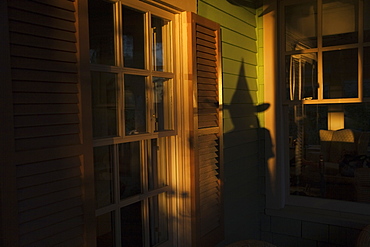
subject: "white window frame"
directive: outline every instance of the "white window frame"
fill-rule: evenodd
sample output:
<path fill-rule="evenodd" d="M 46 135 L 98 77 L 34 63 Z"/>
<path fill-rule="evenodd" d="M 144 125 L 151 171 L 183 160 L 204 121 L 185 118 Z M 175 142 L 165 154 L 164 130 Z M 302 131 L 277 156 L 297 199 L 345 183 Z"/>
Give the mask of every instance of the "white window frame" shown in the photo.
<path fill-rule="evenodd" d="M 170 72 L 160 72 L 152 71 L 152 73 L 140 71 L 135 69 L 125 68 L 121 71 L 113 66 L 90 64 L 90 71 L 107 72 L 117 72 L 118 76 L 124 73 L 171 78 L 173 85 L 173 108 L 174 114 L 173 125 L 175 129 L 171 131 L 161 131 L 155 132 L 153 123 L 148 128 L 148 133 L 130 136 L 124 136 L 119 132 L 117 137 L 111 138 L 94 139 L 92 145 L 95 147 L 138 141 L 145 142 L 150 142 L 150 139 L 157 139 L 163 137 L 171 139 L 171 144 L 167 151 L 171 156 L 168 161 L 173 166 L 169 168 L 169 174 L 167 178 L 169 185 L 164 188 L 160 188 L 150 192 L 146 197 L 163 192 L 168 192 L 169 199 L 168 206 L 169 220 L 172 220 L 168 230 L 174 236 L 169 236 L 169 240 L 159 246 L 187 246 L 191 243 L 190 212 L 190 178 L 188 177 L 189 169 L 186 165 L 189 159 L 189 144 L 188 121 L 185 116 L 190 116 L 189 111 L 186 107 L 188 99 L 188 77 L 182 73 L 187 70 L 186 65 L 187 51 L 187 44 L 180 44 L 181 37 L 186 33 L 187 28 L 185 11 L 182 14 L 178 8 L 173 9 L 171 6 L 153 3 L 155 6 L 148 4 L 138 0 L 119 0 L 111 3 L 120 4 L 145 12 L 152 13 L 157 17 L 171 20 L 172 43 L 173 47 L 171 47 L 174 59 L 171 63 L 173 68 Z M 109 211 L 106 207 L 95 211 L 96 216 Z M 148 50 L 145 61 L 152 60 Z M 146 42 L 150 42 L 150 37 L 146 37 Z M 122 118 L 122 113 L 119 113 L 117 117 Z M 117 61 L 118 65 L 122 65 L 122 61 Z M 118 45 L 118 49 L 122 49 L 122 45 Z M 118 112 L 123 112 L 120 108 Z M 121 223 L 116 221 L 116 225 Z M 119 203 L 120 208 L 123 204 Z M 141 197 L 141 195 L 132 197 Z M 149 117 L 146 121 L 150 121 Z"/>
<path fill-rule="evenodd" d="M 288 214 L 292 217 L 297 217 L 296 212 L 305 212 L 309 214 L 314 212 L 319 213 L 332 212 L 337 211 L 332 216 L 336 215 L 340 217 L 350 217 L 354 215 L 362 215 L 362 219 L 356 218 L 350 219 L 358 222 L 362 220 L 370 218 L 369 204 L 354 202 L 315 198 L 292 195 L 289 192 L 290 187 L 289 182 L 290 177 L 288 164 L 289 160 L 288 139 L 285 133 L 288 133 L 288 127 L 284 122 L 283 107 L 285 99 L 282 95 L 282 91 L 285 85 L 281 86 L 284 75 L 281 64 L 285 58 L 281 59 L 281 50 L 285 48 L 285 43 L 281 43 L 281 18 L 281 7 L 278 0 L 265 0 L 264 5 L 265 11 L 263 17 L 264 29 L 263 27 L 264 45 L 264 74 L 265 88 L 264 95 L 271 103 L 271 108 L 265 112 L 265 124 L 271 135 L 274 157 L 267 160 L 266 177 L 266 207 L 268 213 L 283 216 Z M 366 101 L 362 97 L 362 84 L 359 88 L 359 97 L 355 99 L 322 99 L 303 103 L 307 104 L 349 103 Z M 290 211 L 291 207 L 296 208 L 300 208 L 303 210 L 294 212 Z M 362 73 L 362 68 L 359 68 L 359 77 Z M 303 208 L 310 208 L 315 211 L 310 211 Z M 360 14 L 359 18 L 364 18 Z"/>

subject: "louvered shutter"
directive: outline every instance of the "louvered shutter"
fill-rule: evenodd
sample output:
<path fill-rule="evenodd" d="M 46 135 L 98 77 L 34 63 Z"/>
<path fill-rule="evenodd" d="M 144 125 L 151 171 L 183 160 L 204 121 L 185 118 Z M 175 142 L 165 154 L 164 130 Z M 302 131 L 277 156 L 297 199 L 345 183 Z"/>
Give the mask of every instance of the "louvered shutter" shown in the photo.
<path fill-rule="evenodd" d="M 81 137 L 81 107 L 78 74 L 78 69 L 76 29 L 76 6 L 73 0 L 28 1 L 22 0 L 7 0 L 7 7 L 9 30 L 9 47 L 12 95 L 12 115 L 14 136 L 12 141 L 14 145 L 12 152 L 14 156 L 13 163 L 7 165 L 15 167 L 17 205 L 13 205 L 17 214 L 18 229 L 14 234 L 18 236 L 18 243 L 11 246 L 82 246 L 84 241 L 83 222 L 84 218 L 81 170 L 84 158 Z"/>
<path fill-rule="evenodd" d="M 221 87 L 221 67 L 220 44 L 220 26 L 216 23 L 193 13 L 188 14 L 190 26 L 190 46 L 193 52 L 190 55 L 193 81 L 192 86 L 193 97 L 192 102 L 193 115 L 191 119 L 192 123 L 192 141 L 193 145 L 192 154 L 192 185 L 193 201 L 192 205 L 193 227 L 193 242 L 194 246 L 213 246 L 223 239 L 223 213 L 222 190 L 222 134 Z"/>

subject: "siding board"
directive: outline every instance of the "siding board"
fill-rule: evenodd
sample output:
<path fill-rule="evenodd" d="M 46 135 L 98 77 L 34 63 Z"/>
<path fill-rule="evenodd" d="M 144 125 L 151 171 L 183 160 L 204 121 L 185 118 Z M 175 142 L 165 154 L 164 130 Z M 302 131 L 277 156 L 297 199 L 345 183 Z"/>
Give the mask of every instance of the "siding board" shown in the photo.
<path fill-rule="evenodd" d="M 37 93 L 61 93 L 76 94 L 77 96 L 78 90 L 77 85 L 75 84 L 57 83 L 45 82 L 23 81 L 13 81 L 13 92 Z"/>
<path fill-rule="evenodd" d="M 12 75 L 13 79 L 18 81 L 22 80 L 25 81 L 54 82 L 75 83 L 77 83 L 77 74 L 73 73 L 52 72 L 48 71 L 27 70 L 23 69 L 12 69 Z"/>
<path fill-rule="evenodd" d="M 71 94 L 49 93 L 37 93 L 33 92 L 27 93 L 14 93 L 13 97 L 14 99 L 14 103 L 17 104 L 69 104 L 73 104 L 78 103 L 78 98 L 77 94 Z"/>
<path fill-rule="evenodd" d="M 80 132 L 78 124 L 71 124 L 67 125 L 57 125 L 49 126 L 33 127 L 29 127 L 19 128 L 15 129 L 15 138 L 18 139 L 22 139 L 36 137 L 50 136 L 61 135 L 77 134 Z"/>

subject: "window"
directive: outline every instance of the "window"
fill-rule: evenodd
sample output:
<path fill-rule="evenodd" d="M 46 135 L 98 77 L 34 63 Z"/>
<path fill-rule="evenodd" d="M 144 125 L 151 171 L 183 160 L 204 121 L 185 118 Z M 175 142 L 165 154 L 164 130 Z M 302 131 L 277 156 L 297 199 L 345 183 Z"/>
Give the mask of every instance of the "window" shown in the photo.
<path fill-rule="evenodd" d="M 94 143 L 95 195 L 96 200 L 97 236 L 97 246 L 144 246 L 171 245 L 170 194 L 172 190 L 170 180 L 174 157 L 172 152 L 176 135 L 175 122 L 175 81 L 173 50 L 173 31 L 174 15 L 138 1 L 115 1 L 89 0 L 90 67 L 91 71 L 92 105 L 92 120 Z"/>
<path fill-rule="evenodd" d="M 286 160 L 290 176 L 290 195 L 370 203 L 370 186 L 369 182 L 370 174 L 369 144 L 370 126 L 370 89 L 369 85 L 370 47 L 369 30 L 370 20 L 367 14 L 370 9 L 370 1 L 356 0 L 308 0 L 306 1 L 282 1 L 281 16 L 282 31 L 281 40 L 282 48 L 280 61 L 283 66 L 281 75 L 282 87 L 282 101 L 284 113 L 284 125 L 286 129 L 286 156 L 290 158 Z"/>

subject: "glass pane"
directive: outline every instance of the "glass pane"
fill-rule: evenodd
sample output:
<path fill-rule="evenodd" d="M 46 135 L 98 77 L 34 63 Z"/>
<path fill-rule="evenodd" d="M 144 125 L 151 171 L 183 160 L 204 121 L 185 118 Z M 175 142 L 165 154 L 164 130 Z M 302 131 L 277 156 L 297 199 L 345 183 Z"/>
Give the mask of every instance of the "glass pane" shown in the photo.
<path fill-rule="evenodd" d="M 113 65 L 115 64 L 114 41 L 114 32 L 113 9 L 113 4 L 106 1 L 98 0 L 89 0 L 88 4 L 89 10 L 89 28 L 90 58 L 90 62 L 96 64 L 102 64 Z"/>
<path fill-rule="evenodd" d="M 309 53 L 307 54 L 302 54 L 296 55 L 286 56 L 286 94 L 289 100 L 318 99 L 317 61 L 317 53 Z"/>
<path fill-rule="evenodd" d="M 317 9 L 316 1 L 312 0 L 314 1 L 293 5 L 285 6 L 285 15 L 286 47 L 286 51 L 297 50 L 312 48 L 316 48 L 317 46 L 316 19 Z"/>
<path fill-rule="evenodd" d="M 123 6 L 122 8 L 123 20 L 123 39 L 124 61 L 124 66 L 126 67 L 144 69 L 145 67 L 145 58 L 144 39 L 145 37 L 144 32 L 145 28 L 144 23 L 144 13 L 140 12 L 134 10 Z"/>
<path fill-rule="evenodd" d="M 142 219 L 141 206 L 141 202 L 138 202 L 131 205 L 121 208 L 121 235 L 122 247 L 134 247 L 143 246 L 143 233 L 142 235 L 143 230 Z"/>
<path fill-rule="evenodd" d="M 94 147 L 94 163 L 95 185 L 96 203 L 98 208 L 109 205 L 109 204 L 113 203 L 113 166 L 114 162 L 113 153 L 113 146 L 104 146 L 100 147 Z"/>
<path fill-rule="evenodd" d="M 322 29 L 323 37 L 323 46 L 329 46 L 356 43 L 358 40 L 358 0 L 323 0 L 323 31 Z"/>
<path fill-rule="evenodd" d="M 130 75 L 125 75 L 124 78 L 125 103 L 125 123 L 126 135 L 132 135 L 142 133 L 147 133 L 146 124 L 146 89 L 145 85 L 146 81 L 146 77 L 142 76 Z"/>
<path fill-rule="evenodd" d="M 365 47 L 364 49 L 363 64 L 364 62 L 363 73 L 363 85 L 364 85 L 363 89 L 363 93 L 364 97 L 370 97 L 370 47 Z"/>
<path fill-rule="evenodd" d="M 150 246 L 155 246 L 164 242 L 168 240 L 168 217 L 167 200 L 167 196 L 165 192 L 156 196 L 149 198 L 149 207 L 150 213 L 149 211 L 150 219 L 149 217 L 150 231 Z"/>
<path fill-rule="evenodd" d="M 369 146 L 370 128 L 370 103 L 362 103 L 360 104 L 307 105 L 298 105 L 289 109 L 289 119 L 290 123 L 289 127 L 290 143 L 289 149 L 290 159 L 290 182 L 291 194 L 298 195 L 349 201 L 355 201 L 370 202 L 369 191 L 366 187 L 369 181 L 362 178 L 369 176 L 370 172 Z"/>
<path fill-rule="evenodd" d="M 173 99 L 172 80 L 165 78 L 157 77 L 153 77 L 154 89 L 155 116 L 155 124 L 156 122 L 155 130 L 158 131 L 169 130 L 173 130 L 173 103 L 172 101 Z"/>
<path fill-rule="evenodd" d="M 335 51 L 323 52 L 323 72 L 324 94 L 324 98 L 328 99 L 341 98 L 354 98 L 358 97 L 358 49 L 348 49 L 346 50 L 339 50 Z"/>
<path fill-rule="evenodd" d="M 141 175 L 140 171 L 141 169 L 141 165 L 140 152 L 141 154 L 140 142 L 133 142 L 129 143 L 119 144 L 119 166 L 120 188 L 120 198 L 123 199 L 141 193 Z"/>
<path fill-rule="evenodd" d="M 118 136 L 117 127 L 117 78 L 116 74 L 99 72 L 91 72 L 92 94 L 93 133 L 94 138 L 100 138 L 114 136 Z"/>
<path fill-rule="evenodd" d="M 115 246 L 114 241 L 114 216 L 113 218 L 114 213 L 112 212 L 113 213 L 108 213 L 97 217 L 97 247 L 113 247 Z"/>
<path fill-rule="evenodd" d="M 153 16 L 151 19 L 152 38 L 153 48 L 152 54 L 153 58 L 153 70 L 160 71 L 170 71 L 168 60 L 169 51 L 171 43 L 170 42 L 170 36 L 169 21 Z"/>
<path fill-rule="evenodd" d="M 151 150 L 152 148 L 151 157 L 147 160 L 150 160 L 148 167 L 148 172 L 149 188 L 150 190 L 155 189 L 166 186 L 167 184 L 167 161 L 169 157 L 168 151 L 166 145 L 166 138 L 163 138 L 159 139 L 155 139 L 151 140 Z"/>
<path fill-rule="evenodd" d="M 364 40 L 366 41 L 370 41 L 370 15 L 367 13 L 370 13 L 370 1 L 366 1 L 366 0 L 364 2 L 363 14 L 364 12 Z"/>

